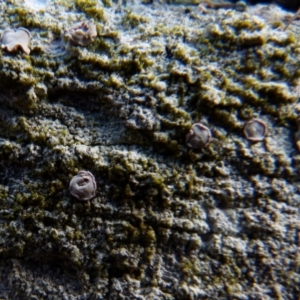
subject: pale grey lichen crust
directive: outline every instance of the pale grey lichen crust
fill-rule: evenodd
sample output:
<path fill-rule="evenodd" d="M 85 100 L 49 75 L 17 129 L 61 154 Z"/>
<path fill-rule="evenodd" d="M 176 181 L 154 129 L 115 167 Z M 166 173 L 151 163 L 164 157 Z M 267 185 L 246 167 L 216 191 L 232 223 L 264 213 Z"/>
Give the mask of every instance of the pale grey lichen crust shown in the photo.
<path fill-rule="evenodd" d="M 299 184 L 300 155 L 295 145 L 294 135 L 297 130 L 300 65 L 297 22 L 293 23 L 287 32 L 282 32 L 283 22 L 277 19 L 280 15 L 274 7 L 267 10 L 267 14 L 277 13 L 275 17 L 266 17 L 266 9 L 259 7 L 243 12 L 222 9 L 202 15 L 195 7 L 151 5 L 129 4 L 125 7 L 107 1 L 103 4 L 95 0 L 57 1 L 34 13 L 19 1 L 0 1 L 1 29 L 24 27 L 32 33 L 31 54 L 0 52 L 0 277 L 0 296 L 4 299 L 299 299 L 299 205 L 300 201 Z M 98 189 L 96 197 L 89 201 L 76 201 L 69 193 L 69 181 L 81 170 L 88 170 L 97 178 Z M 94 19 L 98 35 L 89 46 L 70 45 L 62 41 L 64 30 L 74 25 Z M 205 147 L 196 150 L 186 146 L 186 137 L 192 125 L 200 121 L 211 130 L 211 142 Z M 244 122 L 259 117 L 268 127 L 268 134 L 262 143 L 249 143 L 243 134 Z"/>

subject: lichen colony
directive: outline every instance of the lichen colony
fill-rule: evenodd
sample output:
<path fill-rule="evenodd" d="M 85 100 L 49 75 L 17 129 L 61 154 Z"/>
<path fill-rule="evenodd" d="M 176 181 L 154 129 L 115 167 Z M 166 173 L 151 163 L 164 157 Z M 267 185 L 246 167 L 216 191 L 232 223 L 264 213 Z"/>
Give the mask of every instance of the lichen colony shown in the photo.
<path fill-rule="evenodd" d="M 299 285 L 299 177 L 300 155 L 295 143 L 299 140 L 298 130 L 300 77 L 299 30 L 296 19 L 284 33 L 285 20 L 293 16 L 275 6 L 246 7 L 244 13 L 233 9 L 208 9 L 201 11 L 195 6 L 167 5 L 160 3 L 119 5 L 108 0 L 38 1 L 40 6 L 34 6 L 32 1 L 0 1 L 0 30 L 24 28 L 31 34 L 30 52 L 0 50 L 0 299 L 294 299 L 300 298 Z M 268 133 L 256 143 L 244 136 L 245 123 L 250 120 L 263 120 Z M 82 170 L 87 170 L 88 197 L 79 202 L 69 183 Z M 187 146 L 186 138 L 194 124 L 206 124 L 196 127 L 205 138 L 200 147 Z"/>

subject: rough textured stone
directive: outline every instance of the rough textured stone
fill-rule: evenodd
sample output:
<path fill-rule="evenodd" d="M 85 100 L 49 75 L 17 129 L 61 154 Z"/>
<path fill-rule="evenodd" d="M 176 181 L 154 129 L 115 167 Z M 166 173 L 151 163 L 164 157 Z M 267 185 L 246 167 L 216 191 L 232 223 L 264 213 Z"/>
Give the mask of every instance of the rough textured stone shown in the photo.
<path fill-rule="evenodd" d="M 266 11 L 261 5 L 242 13 L 232 10 L 209 10 L 203 15 L 194 7 L 151 5 L 117 5 L 108 1 L 101 3 L 93 0 L 57 1 L 34 12 L 24 1 L 0 1 L 1 29 L 9 27 L 26 27 L 32 35 L 30 56 L 19 53 L 0 52 L 0 270 L 1 278 L 0 293 L 2 299 L 57 299 L 58 295 L 64 299 L 296 299 L 300 297 L 299 284 L 299 204 L 300 200 L 299 183 L 300 156 L 294 142 L 294 135 L 297 130 L 300 65 L 297 21 L 290 26 L 287 32 L 282 31 L 287 13 L 274 7 Z M 80 170 L 88 170 L 95 176 L 98 189 L 96 197 L 90 201 L 80 202 L 72 198 L 68 188 L 70 180 Z M 94 18 L 98 35 L 94 42 L 87 47 L 64 44 L 61 38 L 66 28 Z M 213 138 L 207 148 L 189 149 L 184 142 L 192 124 L 198 122 L 208 123 Z M 263 142 L 252 144 L 243 136 L 243 124 L 251 118 L 262 118 L 268 127 L 268 135 Z"/>

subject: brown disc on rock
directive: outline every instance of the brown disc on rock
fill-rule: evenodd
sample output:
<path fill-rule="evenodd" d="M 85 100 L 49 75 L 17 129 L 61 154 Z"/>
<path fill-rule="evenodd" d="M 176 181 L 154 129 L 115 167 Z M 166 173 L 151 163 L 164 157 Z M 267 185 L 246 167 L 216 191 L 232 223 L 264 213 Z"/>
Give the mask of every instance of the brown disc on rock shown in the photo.
<path fill-rule="evenodd" d="M 22 51 L 27 54 L 30 54 L 30 51 L 29 47 L 31 38 L 31 34 L 30 33 L 27 29 L 21 27 L 15 30 L 10 29 L 6 29 L 2 32 L 1 37 L 1 48 L 9 52 L 14 52 L 20 49 Z"/>
<path fill-rule="evenodd" d="M 244 134 L 246 138 L 247 139 L 252 142 L 258 142 L 262 141 L 265 137 L 267 132 L 267 128 L 265 123 L 262 121 L 258 119 L 252 119 L 245 123 L 244 130 Z"/>
<path fill-rule="evenodd" d="M 96 27 L 93 21 L 91 20 L 92 21 L 78 23 L 71 27 L 66 30 L 65 31 L 64 35 L 65 39 L 69 41 L 71 44 L 83 46 L 87 46 L 93 42 L 96 38 L 97 36 L 97 32 Z"/>
<path fill-rule="evenodd" d="M 211 132 L 208 127 L 207 127 L 201 123 L 196 123 L 192 125 L 192 127 L 186 137 L 186 143 L 188 147 L 193 148 L 200 148 L 204 147 L 208 145 L 211 139 Z"/>
<path fill-rule="evenodd" d="M 81 171 L 75 176 L 74 176 L 70 182 L 69 187 L 71 195 L 77 199 L 83 201 L 87 201 L 91 199 L 95 196 L 97 187 L 95 179 L 93 175 L 93 174 L 88 171 Z"/>

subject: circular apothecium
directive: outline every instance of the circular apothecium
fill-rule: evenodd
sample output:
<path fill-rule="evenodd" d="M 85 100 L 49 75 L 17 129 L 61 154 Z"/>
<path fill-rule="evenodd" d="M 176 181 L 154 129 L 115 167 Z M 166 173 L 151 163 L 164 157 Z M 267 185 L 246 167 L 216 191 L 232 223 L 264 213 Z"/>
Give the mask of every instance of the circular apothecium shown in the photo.
<path fill-rule="evenodd" d="M 193 124 L 189 132 L 186 137 L 186 143 L 188 147 L 195 148 L 200 148 L 204 147 L 208 145 L 211 139 L 211 132 L 208 127 L 207 127 L 201 123 L 196 123 L 194 124 Z"/>
<path fill-rule="evenodd" d="M 265 137 L 267 133 L 267 127 L 265 123 L 259 119 L 252 119 L 248 121 L 247 121 L 244 126 L 244 134 L 246 138 L 247 139 L 252 142 L 258 142 L 262 141 Z"/>
<path fill-rule="evenodd" d="M 79 171 L 77 175 L 73 177 L 71 181 L 70 182 L 69 187 L 71 195 L 77 199 L 83 201 L 87 201 L 93 198 L 96 194 L 97 185 L 94 177 L 93 174 L 88 171 Z"/>

